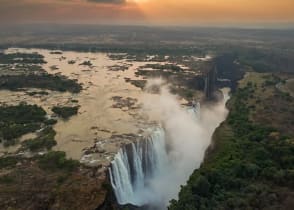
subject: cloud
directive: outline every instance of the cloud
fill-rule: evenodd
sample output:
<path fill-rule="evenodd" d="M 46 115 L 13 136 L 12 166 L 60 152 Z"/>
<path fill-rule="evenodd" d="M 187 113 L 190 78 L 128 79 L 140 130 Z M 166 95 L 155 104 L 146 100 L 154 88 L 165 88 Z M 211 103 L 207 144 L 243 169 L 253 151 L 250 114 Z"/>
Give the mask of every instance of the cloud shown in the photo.
<path fill-rule="evenodd" d="M 111 4 L 121 4 L 126 3 L 126 0 L 88 0 L 86 1 L 96 3 Z"/>

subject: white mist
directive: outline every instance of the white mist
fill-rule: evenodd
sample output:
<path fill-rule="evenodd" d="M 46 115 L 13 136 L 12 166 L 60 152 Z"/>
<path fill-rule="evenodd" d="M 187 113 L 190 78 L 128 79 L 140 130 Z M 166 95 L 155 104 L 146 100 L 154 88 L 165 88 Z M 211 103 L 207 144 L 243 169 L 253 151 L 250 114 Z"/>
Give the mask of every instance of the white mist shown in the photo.
<path fill-rule="evenodd" d="M 156 97 L 156 101 L 153 94 L 146 94 L 144 101 L 144 112 L 151 116 L 155 116 L 164 129 L 162 132 L 165 132 L 158 138 L 153 138 L 153 141 L 165 142 L 167 147 L 153 145 L 151 151 L 149 151 L 151 155 L 157 155 L 153 159 L 159 162 L 154 164 L 153 175 L 149 177 L 143 177 L 140 171 L 138 172 L 143 183 L 132 184 L 131 189 L 133 196 L 129 197 L 124 197 L 122 204 L 131 203 L 137 205 L 151 205 L 158 209 L 165 209 L 171 199 L 176 199 L 180 190 L 180 186 L 185 184 L 189 177 L 195 169 L 199 167 L 204 158 L 205 152 L 211 142 L 211 138 L 214 131 L 226 117 L 228 112 L 225 106 L 225 104 L 228 99 L 228 90 L 224 90 L 225 99 L 218 103 L 207 107 L 201 107 L 201 113 L 199 107 L 196 113 L 180 105 L 179 100 L 169 92 L 168 88 L 160 79 L 150 81 L 147 85 L 147 90 L 156 90 L 160 92 Z M 138 155 L 136 164 L 141 171 L 142 166 L 137 165 L 143 162 L 142 153 L 138 147 L 134 153 Z M 121 179 L 120 174 L 117 174 L 117 179 Z M 127 162 L 123 167 L 129 167 Z M 120 180 L 119 182 L 126 182 L 126 180 Z M 122 164 L 121 160 L 116 163 Z M 126 189 L 119 189 L 123 192 Z M 126 186 L 129 190 L 130 186 Z"/>

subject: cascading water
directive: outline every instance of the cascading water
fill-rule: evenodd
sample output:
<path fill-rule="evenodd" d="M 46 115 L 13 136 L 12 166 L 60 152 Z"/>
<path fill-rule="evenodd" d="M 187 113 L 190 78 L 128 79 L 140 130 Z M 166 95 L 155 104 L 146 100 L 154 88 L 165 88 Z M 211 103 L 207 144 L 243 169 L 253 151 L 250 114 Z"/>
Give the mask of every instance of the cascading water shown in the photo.
<path fill-rule="evenodd" d="M 111 183 L 115 193 L 117 200 L 119 204 L 126 204 L 143 205 L 147 202 L 141 194 L 147 193 L 143 190 L 148 188 L 148 182 L 162 170 L 167 162 L 168 157 L 167 157 L 165 141 L 165 131 L 161 128 L 156 128 L 146 140 L 134 143 L 131 144 L 120 149 L 118 153 L 115 157 L 111 164 L 110 173 L 110 177 Z"/>
<path fill-rule="evenodd" d="M 205 152 L 210 143 L 212 135 L 215 129 L 227 116 L 227 111 L 225 107 L 226 100 L 229 98 L 224 91 L 224 100 L 212 107 L 207 108 L 205 107 L 200 111 L 200 103 L 196 103 L 191 107 L 187 109 L 183 109 L 179 104 L 175 97 L 163 89 L 161 92 L 161 100 L 148 104 L 149 110 L 156 110 L 156 116 L 161 116 L 161 121 L 165 128 L 157 128 L 153 130 L 148 138 L 125 146 L 121 149 L 112 162 L 109 170 L 110 174 L 110 180 L 118 202 L 120 205 L 131 204 L 139 206 L 147 205 L 152 206 L 152 209 L 165 209 L 171 199 L 176 199 L 180 186 L 186 182 L 193 170 L 199 167 L 204 157 Z"/>
<path fill-rule="evenodd" d="M 128 203 L 132 203 L 133 201 L 133 196 L 134 194 L 132 185 L 130 176 L 131 177 L 129 164 L 125 151 L 122 149 L 120 149 L 119 153 L 116 155 L 112 164 L 111 171 L 111 175 L 110 177 L 112 186 L 115 192 L 116 196 L 117 199 L 120 204 L 124 204 L 124 203 L 128 198 Z"/>

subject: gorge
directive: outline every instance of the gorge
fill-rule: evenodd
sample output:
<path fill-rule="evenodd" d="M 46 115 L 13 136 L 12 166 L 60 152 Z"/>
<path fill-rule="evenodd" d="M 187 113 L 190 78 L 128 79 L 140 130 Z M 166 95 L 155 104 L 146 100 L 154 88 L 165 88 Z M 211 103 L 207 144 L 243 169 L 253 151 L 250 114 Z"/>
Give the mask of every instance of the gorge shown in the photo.
<path fill-rule="evenodd" d="M 181 185 L 185 184 L 190 175 L 195 169 L 199 167 L 204 157 L 206 150 L 210 144 L 212 135 L 215 129 L 226 117 L 228 112 L 225 107 L 225 103 L 229 99 L 228 94 L 228 89 L 222 89 L 223 99 L 215 104 L 204 105 L 200 112 L 200 103 L 189 108 L 181 106 L 173 95 L 168 91 L 167 87 L 163 86 L 160 89 L 160 96 L 159 100 L 150 102 L 149 99 L 146 99 L 145 107 L 160 116 L 159 126 L 150 130 L 148 136 L 140 140 L 122 147 L 112 162 L 109 171 L 111 183 L 118 203 L 121 205 L 131 204 L 137 206 L 147 206 L 151 209 L 166 209 L 168 204 L 171 199 L 176 199 Z"/>
<path fill-rule="evenodd" d="M 11 27 L 9 23 L 0 30 L 0 209 L 97 210 L 141 210 L 272 209 L 293 209 L 294 203 L 294 78 L 294 29 L 225 28 L 218 24 L 218 28 L 192 27 L 105 25 L 85 25 L 76 23 L 72 25 L 37 24 L 29 25 L 21 23 Z M 104 1 L 100 4 L 111 2 L 111 7 L 128 7 L 128 0 Z M 90 0 L 58 1 L 58 9 L 67 2 L 87 4 Z M 99 2 L 91 0 L 91 9 Z"/>

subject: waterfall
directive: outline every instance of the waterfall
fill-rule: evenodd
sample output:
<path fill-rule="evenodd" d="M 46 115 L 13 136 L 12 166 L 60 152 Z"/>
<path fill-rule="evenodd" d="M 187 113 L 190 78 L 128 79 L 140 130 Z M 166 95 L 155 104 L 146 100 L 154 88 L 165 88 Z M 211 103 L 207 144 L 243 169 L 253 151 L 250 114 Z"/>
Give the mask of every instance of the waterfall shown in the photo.
<path fill-rule="evenodd" d="M 179 104 L 176 98 L 167 91 L 161 91 L 161 100 L 156 101 L 148 104 L 150 110 L 154 110 L 161 118 L 160 122 L 164 125 L 164 129 L 160 128 L 153 129 L 145 140 L 141 140 L 122 147 L 112 161 L 109 171 L 111 184 L 119 204 L 132 204 L 138 206 L 148 205 L 152 209 L 165 209 L 171 199 L 176 199 L 181 185 L 185 184 L 193 170 L 199 167 L 204 158 L 205 152 L 211 141 L 211 137 L 215 129 L 226 117 L 228 112 L 224 106 L 229 97 L 228 90 L 223 89 L 224 99 L 213 106 L 199 108 L 201 103 L 193 102 L 191 107 L 185 108 Z"/>
<path fill-rule="evenodd" d="M 151 179 L 162 170 L 167 162 L 167 155 L 165 141 L 165 131 L 161 128 L 157 128 L 152 131 L 150 136 L 144 140 L 136 142 L 121 148 L 111 163 L 111 166 L 109 170 L 110 176 L 110 180 L 116 196 L 118 203 L 122 205 L 126 204 L 143 205 L 147 202 L 142 195 L 142 192 L 144 195 L 144 189 L 147 190 L 148 188 L 150 178 Z"/>
<path fill-rule="evenodd" d="M 223 98 L 225 102 L 229 100 L 230 96 L 229 94 L 230 92 L 230 88 L 222 88 L 221 91 L 223 95 Z"/>
<path fill-rule="evenodd" d="M 116 196 L 117 199 L 120 204 L 125 204 L 123 203 L 127 200 L 125 199 L 128 198 L 130 203 L 132 203 L 134 194 L 131 181 L 131 177 L 129 163 L 127 158 L 126 153 L 122 148 L 115 157 L 113 163 L 111 167 L 111 175 L 110 177 L 112 186 L 115 192 Z"/>

